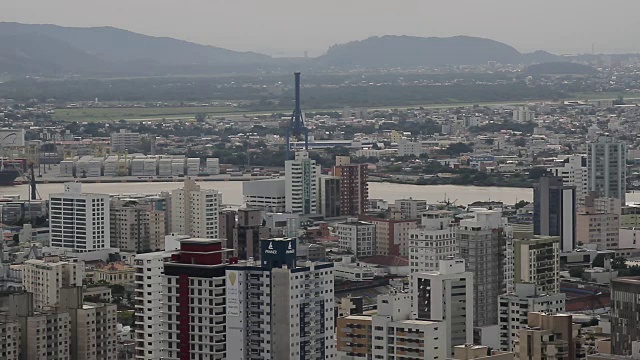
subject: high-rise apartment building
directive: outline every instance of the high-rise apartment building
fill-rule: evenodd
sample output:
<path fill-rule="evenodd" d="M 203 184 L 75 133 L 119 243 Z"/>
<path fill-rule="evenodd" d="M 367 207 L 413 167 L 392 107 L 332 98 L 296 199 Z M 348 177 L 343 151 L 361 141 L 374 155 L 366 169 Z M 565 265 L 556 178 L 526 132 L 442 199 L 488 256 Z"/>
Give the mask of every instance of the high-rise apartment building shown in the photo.
<path fill-rule="evenodd" d="M 170 260 L 165 262 L 162 289 L 162 359 L 173 360 L 192 359 L 219 360 L 228 358 L 227 350 L 231 349 L 227 343 L 228 339 L 226 329 L 226 313 L 225 270 L 227 266 L 227 254 L 233 250 L 223 248 L 223 240 L 196 238 L 180 239 L 180 250 L 172 255 Z"/>
<path fill-rule="evenodd" d="M 560 289 L 559 283 L 560 257 L 560 250 L 559 237 L 553 236 L 535 236 L 529 239 L 514 239 L 514 279 L 515 283 L 533 283 L 540 287 L 541 291 L 547 294 L 552 294 L 559 293 Z"/>
<path fill-rule="evenodd" d="M 535 112 L 531 110 L 528 107 L 524 106 L 523 107 L 519 107 L 513 110 L 513 121 L 516 122 L 533 122 L 535 119 Z"/>
<path fill-rule="evenodd" d="M 0 312 L 0 335 L 1 352 L 3 359 L 53 359 L 68 360 L 72 359 L 71 350 L 71 330 L 72 326 L 70 314 L 66 312 L 58 312 L 52 309 L 42 310 L 36 310 L 33 306 L 33 293 L 25 292 L 4 295 L 0 302 L 2 306 Z"/>
<path fill-rule="evenodd" d="M 611 280 L 611 349 L 613 354 L 624 355 L 630 355 L 632 350 L 632 342 L 636 341 L 640 341 L 640 321 L 637 316 L 640 312 L 640 277 L 622 277 Z"/>
<path fill-rule="evenodd" d="M 65 312 L 69 314 L 71 322 L 70 342 L 71 354 L 71 360 L 118 360 L 117 345 L 117 304 L 84 303 L 82 287 L 71 287 L 61 289 L 61 304 L 56 308 L 58 312 Z"/>
<path fill-rule="evenodd" d="M 358 258 L 363 257 L 367 257 L 376 255 L 376 227 L 374 223 L 358 221 L 355 217 L 344 222 L 338 223 L 336 227 L 337 228 L 338 242 L 340 249 L 346 251 L 350 252 Z"/>
<path fill-rule="evenodd" d="M 540 312 L 530 312 L 528 315 L 527 326 L 519 330 L 518 337 L 515 341 L 514 346 L 514 352 L 517 360 L 538 360 L 559 359 L 566 360 L 583 359 L 587 356 L 582 346 L 583 341 L 580 336 L 579 325 L 572 323 L 572 315 L 568 314 L 548 314 Z"/>
<path fill-rule="evenodd" d="M 120 251 L 139 253 L 164 250 L 165 222 L 165 212 L 151 209 L 150 207 L 136 202 L 128 202 L 119 200 L 113 202 L 110 208 L 110 223 L 111 247 L 120 249 Z"/>
<path fill-rule="evenodd" d="M 136 255 L 134 260 L 135 272 L 135 338 L 135 358 L 139 360 L 152 360 L 159 359 L 162 354 L 162 329 L 164 325 L 162 322 L 162 281 L 163 277 L 164 263 L 170 259 L 170 254 L 165 252 L 155 252 L 151 253 L 141 254 Z"/>
<path fill-rule="evenodd" d="M 60 289 L 60 303 L 54 306 L 39 310 L 34 308 L 33 293 L 28 292 L 3 295 L 0 299 L 0 333 L 4 332 L 0 345 L 4 342 L 7 346 L 0 349 L 3 359 L 46 359 L 79 360 L 117 360 L 117 354 L 117 308 L 116 304 L 87 303 L 83 301 L 82 287 L 65 287 Z"/>
<path fill-rule="evenodd" d="M 187 235 L 198 238 L 204 238 L 215 239 L 219 238 L 219 213 L 222 202 L 222 194 L 216 190 L 208 189 L 201 189 L 193 179 L 185 179 L 183 188 L 172 191 L 171 200 L 171 213 L 172 233 L 183 235 Z"/>
<path fill-rule="evenodd" d="M 394 256 L 409 257 L 409 242 L 410 232 L 418 226 L 416 220 L 402 219 L 382 219 L 372 216 L 360 217 L 364 221 L 375 225 L 376 254 L 386 256 Z"/>
<path fill-rule="evenodd" d="M 619 238 L 620 216 L 618 213 L 611 211 L 610 206 L 598 206 L 598 204 L 609 203 L 609 201 L 601 200 L 592 193 L 585 198 L 585 207 L 576 214 L 576 239 L 579 244 L 590 244 L 598 250 L 617 249 L 619 245 Z"/>
<path fill-rule="evenodd" d="M 8 360 L 20 360 L 20 349 L 21 343 L 20 324 L 14 319 L 4 318 L 0 320 L 0 351 L 3 355 L 3 359 Z M 60 358 L 65 359 L 64 355 Z"/>
<path fill-rule="evenodd" d="M 394 206 L 395 210 L 399 211 L 403 219 L 418 219 L 420 214 L 428 210 L 428 204 L 426 200 L 421 200 L 409 198 L 410 199 L 401 199 L 395 200 Z"/>
<path fill-rule="evenodd" d="M 420 226 L 409 231 L 409 257 L 411 272 L 438 271 L 440 260 L 444 260 L 456 256 L 458 252 L 456 242 L 456 227 L 453 223 L 453 216 L 451 212 L 447 211 L 428 211 L 420 215 Z"/>
<path fill-rule="evenodd" d="M 588 193 L 588 176 L 587 159 L 585 155 L 571 155 L 566 158 L 561 165 L 551 168 L 550 171 L 554 176 L 562 178 L 563 185 L 576 187 L 576 203 L 577 209 L 584 205 L 584 200 Z"/>
<path fill-rule="evenodd" d="M 392 293 L 391 294 L 379 295 L 377 299 L 377 315 L 353 315 L 337 319 L 338 359 L 387 359 L 392 357 L 400 359 L 415 359 L 434 360 L 447 358 L 448 353 L 443 341 L 446 336 L 446 325 L 442 322 L 416 319 L 411 312 L 411 301 L 408 294 Z"/>
<path fill-rule="evenodd" d="M 529 312 L 543 312 L 551 314 L 557 314 L 565 311 L 565 294 L 560 293 L 548 294 L 543 292 L 540 286 L 530 283 L 517 283 L 515 286 L 515 292 L 500 295 L 499 300 L 499 308 L 500 350 L 505 351 L 513 351 L 519 330 L 526 326 Z"/>
<path fill-rule="evenodd" d="M 398 153 L 397 151 L 398 156 L 402 156 L 419 157 L 424 151 L 420 142 L 413 142 L 406 139 L 402 139 L 397 143 L 398 147 Z"/>
<path fill-rule="evenodd" d="M 498 210 L 474 209 L 472 213 L 473 218 L 461 220 L 457 233 L 457 240 L 461 259 L 465 259 L 468 271 L 473 273 L 474 284 L 473 288 L 475 292 L 473 297 L 474 309 L 474 326 L 480 327 L 497 324 L 498 316 L 498 306 L 497 302 L 498 296 L 506 291 L 505 273 L 506 253 L 506 245 L 510 234 L 507 230 L 506 219 L 502 219 L 502 212 Z"/>
<path fill-rule="evenodd" d="M 588 178 L 588 188 L 590 192 L 597 192 L 603 197 L 619 199 L 623 206 L 626 201 L 626 158 L 627 160 L 626 146 L 621 142 L 611 137 L 605 136 L 601 136 L 597 142 L 589 143 L 587 156 Z"/>
<path fill-rule="evenodd" d="M 234 245 L 233 235 L 237 220 L 237 212 L 234 210 L 222 210 L 219 215 L 219 239 L 227 240 L 224 245 L 226 248 L 233 249 Z"/>
<path fill-rule="evenodd" d="M 320 175 L 320 166 L 316 164 L 315 160 L 310 159 L 307 151 L 300 151 L 295 153 L 295 160 L 287 160 L 285 163 L 285 170 L 286 212 L 291 213 L 305 215 L 318 213 L 318 179 Z"/>
<path fill-rule="evenodd" d="M 125 129 L 120 129 L 120 132 L 115 132 L 111 134 L 111 150 L 115 152 L 115 151 L 119 151 L 134 150 L 139 149 L 141 144 L 140 141 L 141 137 L 140 133 L 131 132 Z"/>
<path fill-rule="evenodd" d="M 315 359 L 320 360 L 336 358 L 334 322 L 334 279 L 332 263 L 316 263 L 308 262 L 303 266 L 296 266 L 296 240 L 292 238 L 274 238 L 262 241 L 262 249 L 261 262 L 249 261 L 228 266 L 226 287 L 227 301 L 226 314 L 227 328 L 227 358 L 232 360 L 259 359 Z"/>
<path fill-rule="evenodd" d="M 50 194 L 49 199 L 50 247 L 61 248 L 71 252 L 81 253 L 107 249 L 110 245 L 109 200 L 109 196 L 105 194 L 98 194 L 82 193 L 80 183 L 64 183 L 64 193 Z"/>
<path fill-rule="evenodd" d="M 411 274 L 411 282 L 412 310 L 418 319 L 422 319 L 442 322 L 446 330 L 445 343 L 447 354 L 453 354 L 453 346 L 473 343 L 473 329 L 474 309 L 473 292 L 474 274 L 465 270 L 465 261 L 460 259 L 440 260 L 438 271 L 415 273 Z"/>
<path fill-rule="evenodd" d="M 575 195 L 576 191 L 575 187 L 564 185 L 561 177 L 542 176 L 534 189 L 534 212 L 533 216 L 534 232 L 535 235 L 554 236 L 560 236 L 561 250 L 564 252 L 571 252 L 575 249 L 576 243 L 576 204 Z"/>
<path fill-rule="evenodd" d="M 270 212 L 284 212 L 286 209 L 286 179 L 263 179 L 265 180 L 249 181 L 243 182 L 243 195 L 246 207 L 255 208 Z"/>
<path fill-rule="evenodd" d="M 261 253 L 260 244 L 261 240 L 266 240 L 269 236 L 269 229 L 263 225 L 262 212 L 257 209 L 239 209 L 237 222 L 233 230 L 233 247 L 235 255 L 242 260 L 248 260 L 249 258 L 260 259 Z"/>
<path fill-rule="evenodd" d="M 340 177 L 334 176 L 320 176 L 319 181 L 319 201 L 318 199 L 319 212 L 326 218 L 340 217 L 342 215 L 341 210 L 341 181 Z"/>
<path fill-rule="evenodd" d="M 367 164 L 352 164 L 349 156 L 336 156 L 336 165 L 333 169 L 333 175 L 340 178 L 340 207 L 342 216 L 358 216 L 365 213 L 368 202 L 368 168 Z"/>
<path fill-rule="evenodd" d="M 57 256 L 48 256 L 41 259 L 36 259 L 26 260 L 23 266 L 22 277 L 23 285 L 26 291 L 33 294 L 33 304 L 35 309 L 41 309 L 46 307 L 57 306 L 60 302 L 60 290 L 64 287 L 71 287 L 82 286 L 85 275 L 85 270 L 84 263 L 75 258 L 61 258 Z"/>

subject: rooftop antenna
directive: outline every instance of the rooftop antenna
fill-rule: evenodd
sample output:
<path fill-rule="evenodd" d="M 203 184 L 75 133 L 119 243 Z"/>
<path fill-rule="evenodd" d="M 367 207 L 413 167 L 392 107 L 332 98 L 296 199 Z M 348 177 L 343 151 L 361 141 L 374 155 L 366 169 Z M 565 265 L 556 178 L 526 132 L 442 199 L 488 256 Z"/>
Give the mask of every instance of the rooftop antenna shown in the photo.
<path fill-rule="evenodd" d="M 288 128 L 287 126 L 286 138 L 285 161 L 290 159 L 291 135 L 296 140 L 302 135 L 304 134 L 305 148 L 308 152 L 308 130 L 305 126 L 300 103 L 300 72 L 294 72 L 295 80 L 295 106 Z"/>

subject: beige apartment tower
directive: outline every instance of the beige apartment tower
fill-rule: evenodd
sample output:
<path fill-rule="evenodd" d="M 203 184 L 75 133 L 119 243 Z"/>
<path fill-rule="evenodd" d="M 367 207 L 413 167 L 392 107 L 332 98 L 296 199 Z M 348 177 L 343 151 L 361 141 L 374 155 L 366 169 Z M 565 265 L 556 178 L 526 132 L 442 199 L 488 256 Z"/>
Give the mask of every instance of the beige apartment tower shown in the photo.
<path fill-rule="evenodd" d="M 25 261 L 23 268 L 23 285 L 25 290 L 33 294 L 34 307 L 37 309 L 58 305 L 60 301 L 60 289 L 64 287 L 69 287 L 82 286 L 85 275 L 84 263 L 75 258 L 63 258 L 56 256 L 48 256 L 41 259 L 33 259 Z"/>

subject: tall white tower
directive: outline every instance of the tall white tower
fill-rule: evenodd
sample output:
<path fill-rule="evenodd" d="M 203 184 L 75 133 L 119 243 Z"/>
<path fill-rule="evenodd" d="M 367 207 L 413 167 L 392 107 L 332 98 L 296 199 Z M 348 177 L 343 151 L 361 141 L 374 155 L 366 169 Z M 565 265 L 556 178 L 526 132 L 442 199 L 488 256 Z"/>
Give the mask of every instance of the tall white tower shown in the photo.
<path fill-rule="evenodd" d="M 50 204 L 49 218 L 50 228 L 50 247 L 61 248 L 68 251 L 81 253 L 109 249 L 110 245 L 109 194 L 98 194 L 82 193 L 80 183 L 65 183 L 63 193 L 50 194 L 49 198 Z"/>
<path fill-rule="evenodd" d="M 286 212 L 306 215 L 307 214 L 314 214 L 318 213 L 318 208 L 317 204 L 318 198 L 318 180 L 320 173 L 320 166 L 316 164 L 315 160 L 309 159 L 309 153 L 305 151 L 301 151 L 295 153 L 295 160 L 289 160 L 285 162 L 285 170 Z"/>

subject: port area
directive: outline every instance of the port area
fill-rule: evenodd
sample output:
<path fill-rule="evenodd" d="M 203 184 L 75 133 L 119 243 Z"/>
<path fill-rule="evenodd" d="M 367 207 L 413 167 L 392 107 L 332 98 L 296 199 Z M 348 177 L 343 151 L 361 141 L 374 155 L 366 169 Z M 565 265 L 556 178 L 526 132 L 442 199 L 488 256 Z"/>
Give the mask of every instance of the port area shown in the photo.
<path fill-rule="evenodd" d="M 82 177 L 60 176 L 59 165 L 52 165 L 39 173 L 37 169 L 35 172 L 36 178 L 36 182 L 41 184 L 52 183 L 80 182 L 83 183 L 133 183 L 156 182 L 183 182 L 185 178 L 190 178 L 196 181 L 249 181 L 275 178 L 273 176 L 252 174 L 251 173 L 233 174 L 226 174 L 199 176 L 156 176 L 110 176 L 88 177 Z M 18 177 L 15 182 L 16 185 L 22 184 L 26 184 L 28 180 Z"/>

